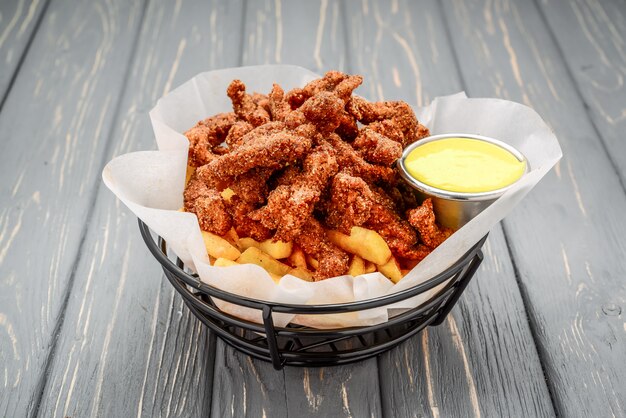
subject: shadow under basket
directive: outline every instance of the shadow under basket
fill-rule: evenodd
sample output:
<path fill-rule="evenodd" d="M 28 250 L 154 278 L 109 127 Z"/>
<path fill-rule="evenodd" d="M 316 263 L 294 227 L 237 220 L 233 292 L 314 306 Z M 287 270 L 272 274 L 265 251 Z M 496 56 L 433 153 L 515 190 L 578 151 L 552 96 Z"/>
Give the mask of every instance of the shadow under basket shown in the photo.
<path fill-rule="evenodd" d="M 421 284 L 400 292 L 373 299 L 349 303 L 318 305 L 297 305 L 262 301 L 227 292 L 201 282 L 197 275 L 187 273 L 181 259 L 172 260 L 173 254 L 168 255 L 166 242 L 159 236 L 156 242 L 147 225 L 139 219 L 139 226 L 142 236 L 150 251 L 162 266 L 164 273 L 176 290 L 180 293 L 191 312 L 205 325 L 232 347 L 251 356 L 271 363 L 275 369 L 280 370 L 286 365 L 311 367 L 339 365 L 358 361 L 380 354 L 416 334 L 429 325 L 440 325 L 449 313 L 470 281 L 483 259 L 481 248 L 487 237 L 483 238 L 449 268 Z M 314 315 L 356 312 L 388 305 L 417 296 L 451 279 L 449 283 L 433 297 L 421 305 L 391 318 L 386 322 L 377 325 L 336 329 L 319 329 L 293 324 L 282 327 L 275 327 L 272 313 L 304 314 Z M 225 313 L 216 306 L 211 296 L 240 306 L 259 310 L 262 314 L 263 324 L 254 323 Z"/>

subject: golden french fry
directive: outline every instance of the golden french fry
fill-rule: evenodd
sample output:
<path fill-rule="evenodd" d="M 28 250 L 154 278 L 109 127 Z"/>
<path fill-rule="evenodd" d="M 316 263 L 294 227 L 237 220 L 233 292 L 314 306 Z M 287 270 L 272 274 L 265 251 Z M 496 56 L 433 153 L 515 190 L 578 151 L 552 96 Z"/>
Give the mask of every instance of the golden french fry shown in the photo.
<path fill-rule="evenodd" d="M 404 277 L 412 270 L 401 269 L 402 277 Z"/>
<path fill-rule="evenodd" d="M 391 252 L 387 244 L 381 236 L 377 232 L 361 227 L 356 226 L 352 227 L 350 236 L 334 230 L 328 230 L 327 235 L 331 242 L 345 251 L 358 255 L 364 259 L 379 265 L 385 264 L 391 256 Z"/>
<path fill-rule="evenodd" d="M 223 258 L 217 258 L 213 264 L 213 266 L 220 267 L 226 267 L 235 265 L 239 265 L 241 264 L 234 261 Z M 279 282 L 281 277 L 275 274 L 268 272 L 268 273 L 274 282 L 278 283 Z"/>
<path fill-rule="evenodd" d="M 191 166 L 187 166 L 186 172 L 186 176 L 185 185 L 187 185 L 191 177 L 194 173 L 196 169 L 196 168 Z"/>
<path fill-rule="evenodd" d="M 375 264 L 369 261 L 365 260 L 365 274 L 375 272 L 377 269 Z"/>
<path fill-rule="evenodd" d="M 295 268 L 300 267 L 305 269 L 307 268 L 306 257 L 303 251 L 298 246 L 294 246 L 291 254 L 288 258 L 288 263 Z"/>
<path fill-rule="evenodd" d="M 319 264 L 318 260 L 309 255 L 307 255 L 305 256 L 308 267 L 309 265 L 313 270 L 317 270 L 319 266 Z"/>
<path fill-rule="evenodd" d="M 223 199 L 227 201 L 230 201 L 231 197 L 235 194 L 233 190 L 229 188 L 226 188 L 220 193 Z"/>
<path fill-rule="evenodd" d="M 238 247 L 238 243 L 239 239 L 238 235 L 234 228 L 231 228 L 222 238 L 226 239 L 227 241 L 233 245 L 233 246 Z"/>
<path fill-rule="evenodd" d="M 279 261 L 255 247 L 248 247 L 236 261 L 241 264 L 247 264 L 247 263 L 259 265 L 269 272 L 281 277 L 286 274 L 292 268 L 287 265 Z"/>
<path fill-rule="evenodd" d="M 244 251 L 251 247 L 261 248 L 260 247 L 260 243 L 253 239 L 254 238 L 247 237 L 243 237 L 238 239 L 238 246 L 240 250 Z"/>
<path fill-rule="evenodd" d="M 225 258 L 218 258 L 214 260 L 213 266 L 218 267 L 226 267 L 235 265 L 239 265 L 240 264 L 236 262 Z"/>
<path fill-rule="evenodd" d="M 281 259 L 289 257 L 292 251 L 293 247 L 293 243 L 289 242 L 279 241 L 273 242 L 272 239 L 268 239 L 260 243 L 260 249 L 264 252 L 268 254 L 277 259 Z"/>
<path fill-rule="evenodd" d="M 235 260 L 241 255 L 240 251 L 223 238 L 219 236 L 206 231 L 201 231 L 207 252 L 211 256 L 215 258 L 225 258 L 231 260 Z"/>
<path fill-rule="evenodd" d="M 313 278 L 313 273 L 307 269 L 305 268 L 298 267 L 290 270 L 289 270 L 288 274 L 292 275 L 301 279 L 309 282 L 314 281 Z"/>
<path fill-rule="evenodd" d="M 350 263 L 349 267 L 348 274 L 354 277 L 361 275 L 365 273 L 365 263 L 363 259 L 359 256 L 358 255 L 354 255 Z"/>
<path fill-rule="evenodd" d="M 399 282 L 403 276 L 398 263 L 394 257 L 392 256 L 388 262 L 381 265 L 377 265 L 378 271 L 395 283 Z"/>

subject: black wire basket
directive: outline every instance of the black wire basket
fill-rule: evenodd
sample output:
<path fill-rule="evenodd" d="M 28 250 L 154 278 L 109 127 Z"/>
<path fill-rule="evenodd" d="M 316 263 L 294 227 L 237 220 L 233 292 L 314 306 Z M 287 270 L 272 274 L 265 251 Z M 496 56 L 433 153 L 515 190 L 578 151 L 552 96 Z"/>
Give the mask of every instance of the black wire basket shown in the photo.
<path fill-rule="evenodd" d="M 139 226 L 142 236 L 150 251 L 160 263 L 167 278 L 184 299 L 187 306 L 198 319 L 232 347 L 251 356 L 271 363 L 275 369 L 279 370 L 286 365 L 314 367 L 344 364 L 361 360 L 380 354 L 416 334 L 429 325 L 440 325 L 449 313 L 470 281 L 483 259 L 481 248 L 487 237 L 483 238 L 449 268 L 421 284 L 400 292 L 377 298 L 349 303 L 317 305 L 298 305 L 262 301 L 227 292 L 201 282 L 197 275 L 187 273 L 181 260 L 172 261 L 168 255 L 166 242 L 159 236 L 156 242 L 147 225 L 139 219 Z M 293 324 L 282 327 L 275 326 L 272 314 L 276 313 L 317 315 L 356 312 L 384 306 L 415 297 L 449 280 L 448 284 L 424 304 L 393 317 L 386 322 L 377 325 L 335 329 L 319 329 Z M 254 323 L 228 314 L 219 309 L 213 301 L 212 297 L 243 307 L 257 309 L 262 313 L 263 324 Z"/>

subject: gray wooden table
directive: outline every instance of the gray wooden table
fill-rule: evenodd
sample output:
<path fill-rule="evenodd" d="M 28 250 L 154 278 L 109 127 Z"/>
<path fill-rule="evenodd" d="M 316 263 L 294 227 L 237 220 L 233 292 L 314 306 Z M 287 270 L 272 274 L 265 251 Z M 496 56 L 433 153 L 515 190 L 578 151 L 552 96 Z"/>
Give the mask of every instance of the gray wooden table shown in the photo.
<path fill-rule="evenodd" d="M 259 416 L 445 417 L 626 416 L 626 3 L 622 0 L 446 1 L 302 0 L 177 0 L 1 0 L 0 5 L 0 411 L 1 417 Z M 486 260 L 454 310 L 441 326 L 430 328 L 382 356 L 348 366 L 317 369 L 287 368 L 280 372 L 231 349 L 200 325 L 165 279 L 140 238 L 135 219 L 100 182 L 101 168 L 112 156 L 155 147 L 147 112 L 160 96 L 200 72 L 210 69 L 260 63 L 293 63 L 318 71 L 338 69 L 366 76 L 360 93 L 373 99 L 396 98 L 423 105 L 436 96 L 464 90 L 472 97 L 502 97 L 534 107 L 556 132 L 564 152 L 563 160 L 504 222 L 493 230 L 485 247 Z"/>

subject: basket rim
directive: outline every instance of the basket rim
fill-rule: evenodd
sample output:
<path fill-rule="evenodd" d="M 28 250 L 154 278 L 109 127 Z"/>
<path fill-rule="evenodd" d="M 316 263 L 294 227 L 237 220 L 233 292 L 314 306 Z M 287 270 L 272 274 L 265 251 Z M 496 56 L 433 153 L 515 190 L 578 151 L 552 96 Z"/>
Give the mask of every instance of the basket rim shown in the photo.
<path fill-rule="evenodd" d="M 464 254 L 444 271 L 417 285 L 388 295 L 351 302 L 313 305 L 303 304 L 292 304 L 268 301 L 249 297 L 229 292 L 202 282 L 198 276 L 189 274 L 171 260 L 165 253 L 166 243 L 162 237 L 158 236 L 159 245 L 155 241 L 147 224 L 138 218 L 139 229 L 146 245 L 152 254 L 163 267 L 190 286 L 201 292 L 220 299 L 243 306 L 255 309 L 262 309 L 268 307 L 274 312 L 278 313 L 299 314 L 321 314 L 342 313 L 366 310 L 392 304 L 418 295 L 435 287 L 452 278 L 470 264 L 471 260 L 482 247 L 487 238 L 488 234 L 483 237 Z"/>

